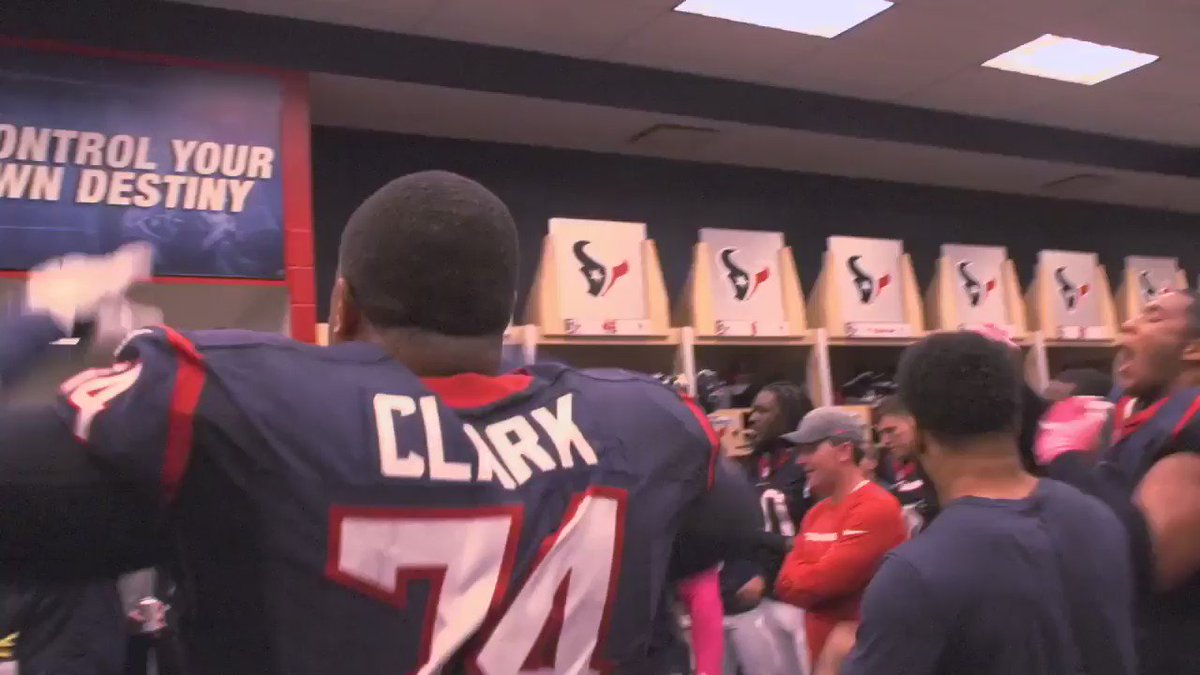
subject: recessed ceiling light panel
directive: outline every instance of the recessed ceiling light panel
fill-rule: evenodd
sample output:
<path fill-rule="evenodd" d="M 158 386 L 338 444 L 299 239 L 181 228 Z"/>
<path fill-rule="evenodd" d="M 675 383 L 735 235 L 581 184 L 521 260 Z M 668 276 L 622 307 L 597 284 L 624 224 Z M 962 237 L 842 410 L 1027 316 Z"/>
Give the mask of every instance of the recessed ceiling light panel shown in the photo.
<path fill-rule="evenodd" d="M 1092 85 L 1144 66 L 1157 60 L 1158 56 L 1081 40 L 1046 34 L 1041 37 L 985 62 L 983 66 L 1019 73 L 1087 85 Z"/>
<path fill-rule="evenodd" d="M 689 13 L 825 38 L 832 38 L 859 24 L 891 7 L 894 3 L 887 0 L 686 0 L 675 7 L 675 11 Z"/>

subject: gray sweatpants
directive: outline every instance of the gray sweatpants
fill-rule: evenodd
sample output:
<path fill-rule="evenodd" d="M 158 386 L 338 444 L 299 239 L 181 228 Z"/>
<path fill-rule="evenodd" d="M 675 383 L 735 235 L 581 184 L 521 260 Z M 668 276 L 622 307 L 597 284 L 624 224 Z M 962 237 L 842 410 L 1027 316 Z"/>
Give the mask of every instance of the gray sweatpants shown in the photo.
<path fill-rule="evenodd" d="M 739 672 L 743 675 L 808 675 L 810 668 L 804 626 L 804 612 L 797 607 L 766 598 L 756 609 L 744 613 L 725 617 L 726 655 L 726 675 L 734 675 Z"/>

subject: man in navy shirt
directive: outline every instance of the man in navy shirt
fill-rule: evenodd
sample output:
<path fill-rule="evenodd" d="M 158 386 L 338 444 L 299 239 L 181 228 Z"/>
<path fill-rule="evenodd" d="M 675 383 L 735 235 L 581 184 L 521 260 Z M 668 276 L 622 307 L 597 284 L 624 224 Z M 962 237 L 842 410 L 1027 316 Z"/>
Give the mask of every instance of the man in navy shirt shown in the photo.
<path fill-rule="evenodd" d="M 891 552 L 867 589 L 855 648 L 842 675 L 1064 675 L 1131 675 L 1135 667 L 1132 625 L 1133 577 L 1121 522 L 1100 502 L 1064 484 L 1031 476 L 1022 466 L 1017 441 L 1021 383 L 1019 372 L 1002 346 L 974 333 L 945 333 L 927 338 L 904 353 L 899 370 L 900 397 L 916 419 L 918 455 L 943 504 L 943 511 L 924 533 Z"/>

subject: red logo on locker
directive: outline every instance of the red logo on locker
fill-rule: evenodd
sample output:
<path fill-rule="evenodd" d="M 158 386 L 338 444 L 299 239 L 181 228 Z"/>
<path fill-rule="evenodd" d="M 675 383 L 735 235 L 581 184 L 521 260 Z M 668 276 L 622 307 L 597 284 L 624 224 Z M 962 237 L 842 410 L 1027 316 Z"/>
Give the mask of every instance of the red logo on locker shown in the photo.
<path fill-rule="evenodd" d="M 886 274 L 876 279 L 862 266 L 862 255 L 852 255 L 847 260 L 847 266 L 851 274 L 851 280 L 855 287 L 861 304 L 872 304 L 891 283 L 890 275 Z"/>
<path fill-rule="evenodd" d="M 1170 286 L 1156 287 L 1151 279 L 1147 270 L 1142 270 L 1138 273 L 1144 301 L 1148 302 L 1159 295 L 1166 293 L 1170 290 Z"/>
<path fill-rule="evenodd" d="M 579 269 L 587 284 L 588 294 L 597 297 L 604 296 L 620 278 L 629 273 L 629 261 L 624 261 L 610 268 L 605 265 L 587 253 L 585 249 L 591 242 L 584 240 L 574 242 L 573 249 L 574 255 L 581 264 Z"/>
<path fill-rule="evenodd" d="M 1059 293 L 1063 300 L 1065 306 L 1068 311 L 1074 311 L 1080 302 L 1088 293 L 1090 289 L 1090 285 L 1086 284 L 1078 286 L 1066 276 L 1066 266 L 1061 266 L 1055 269 L 1055 279 L 1058 284 Z"/>
<path fill-rule="evenodd" d="M 770 275 L 769 268 L 764 266 L 752 276 L 733 260 L 733 255 L 740 250 L 735 247 L 728 247 L 721 250 L 719 258 L 726 271 L 726 276 L 730 283 L 735 299 L 739 301 L 745 301 L 752 297 L 759 286 L 769 279 Z"/>
<path fill-rule="evenodd" d="M 982 283 L 976 278 L 969 268 L 973 264 L 972 261 L 960 261 L 957 266 L 961 284 L 972 308 L 977 307 L 984 302 L 997 285 L 994 278 Z"/>

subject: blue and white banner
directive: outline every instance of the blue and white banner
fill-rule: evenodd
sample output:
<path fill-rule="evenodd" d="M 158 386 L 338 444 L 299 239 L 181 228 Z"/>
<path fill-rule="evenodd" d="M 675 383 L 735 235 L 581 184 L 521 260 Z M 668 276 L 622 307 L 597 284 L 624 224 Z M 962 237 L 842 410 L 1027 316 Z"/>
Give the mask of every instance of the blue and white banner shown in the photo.
<path fill-rule="evenodd" d="M 283 279 L 283 189 L 281 154 L 282 83 L 266 74 L 168 66 L 150 62 L 89 57 L 0 46 L 0 240 L 0 269 L 25 270 L 48 258 L 74 252 L 101 254 L 134 239 L 150 241 L 157 248 L 156 275 Z"/>

